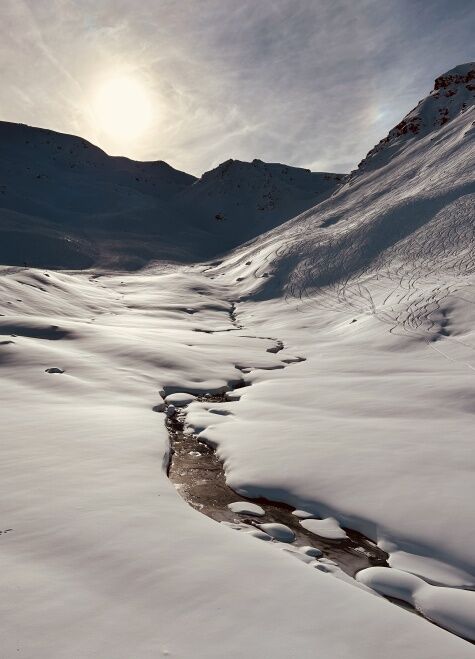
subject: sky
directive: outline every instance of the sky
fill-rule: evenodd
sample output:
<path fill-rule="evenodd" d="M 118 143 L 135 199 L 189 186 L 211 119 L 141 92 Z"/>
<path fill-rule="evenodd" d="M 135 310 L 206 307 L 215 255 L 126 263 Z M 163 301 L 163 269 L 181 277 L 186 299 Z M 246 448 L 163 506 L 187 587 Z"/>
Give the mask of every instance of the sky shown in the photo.
<path fill-rule="evenodd" d="M 318 171 L 347 172 L 432 88 L 434 78 L 452 67 L 474 59 L 475 7 L 472 0 L 0 0 L 0 118 L 83 136 L 109 153 L 144 160 L 165 160 L 178 169 L 199 175 L 230 158 L 281 162 Z"/>

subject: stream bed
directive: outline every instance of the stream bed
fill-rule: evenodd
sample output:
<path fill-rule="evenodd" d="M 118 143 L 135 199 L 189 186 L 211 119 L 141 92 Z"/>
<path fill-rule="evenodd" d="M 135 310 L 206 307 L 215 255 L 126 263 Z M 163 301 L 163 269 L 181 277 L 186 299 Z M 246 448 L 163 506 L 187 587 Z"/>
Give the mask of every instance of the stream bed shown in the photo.
<path fill-rule="evenodd" d="M 294 508 L 286 504 L 265 499 L 250 499 L 236 493 L 226 484 L 224 468 L 214 449 L 195 435 L 185 431 L 186 408 L 179 408 L 173 416 L 167 418 L 166 422 L 170 440 L 170 460 L 168 468 L 168 476 L 175 486 L 178 492 L 187 503 L 200 512 L 219 522 L 235 524 L 246 524 L 259 528 L 260 524 L 275 523 L 282 524 L 292 529 L 296 539 L 290 546 L 298 547 L 311 546 L 321 551 L 324 558 L 333 561 L 347 574 L 352 577 L 360 570 L 374 566 L 387 566 L 387 555 L 372 542 L 356 531 L 345 529 L 348 538 L 343 540 L 331 540 L 316 535 L 302 526 L 293 512 Z M 244 501 L 257 504 L 264 510 L 264 515 L 259 517 L 232 512 L 227 504 Z M 197 397 L 198 401 L 218 403 L 229 402 L 225 394 Z"/>

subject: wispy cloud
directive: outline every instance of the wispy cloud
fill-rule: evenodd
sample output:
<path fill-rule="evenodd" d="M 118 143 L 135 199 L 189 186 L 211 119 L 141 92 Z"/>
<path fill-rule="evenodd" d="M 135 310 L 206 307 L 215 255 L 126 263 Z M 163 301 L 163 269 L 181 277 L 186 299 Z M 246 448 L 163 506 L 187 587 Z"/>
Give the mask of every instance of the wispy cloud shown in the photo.
<path fill-rule="evenodd" d="M 165 159 L 177 167 L 197 174 L 228 158 L 251 159 L 255 157 L 333 171 L 349 170 L 429 89 L 434 76 L 474 56 L 470 51 L 474 14 L 470 0 L 389 0 L 190 0 L 46 0 L 3 0 L 0 48 L 3 81 L 0 90 L 0 118 L 81 134 L 111 152 L 120 150 L 95 124 L 90 108 L 91 95 L 98 79 L 121 70 L 137 75 L 149 89 L 157 111 L 152 131 L 129 147 L 126 156 L 147 159 Z"/>

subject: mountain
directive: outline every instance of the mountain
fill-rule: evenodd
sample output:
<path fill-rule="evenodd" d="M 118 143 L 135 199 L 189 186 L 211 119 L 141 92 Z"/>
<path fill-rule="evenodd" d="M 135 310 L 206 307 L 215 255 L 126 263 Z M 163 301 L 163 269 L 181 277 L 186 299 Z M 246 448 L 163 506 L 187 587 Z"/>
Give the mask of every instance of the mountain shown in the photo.
<path fill-rule="evenodd" d="M 416 107 L 412 110 L 390 131 L 388 135 L 375 146 L 358 166 L 358 173 L 379 166 L 386 160 L 393 157 L 412 140 L 429 134 L 466 112 L 473 104 L 475 89 L 475 71 L 473 63 L 467 63 L 456 67 L 436 78 L 433 89 L 428 96 L 420 101 Z"/>
<path fill-rule="evenodd" d="M 308 170 L 254 161 L 250 163 L 228 161 L 199 179 L 174 169 L 164 162 L 135 162 L 126 158 L 112 157 L 83 139 L 42 129 L 2 122 L 0 126 L 0 259 L 3 263 L 62 268 L 84 268 L 94 264 L 135 269 L 156 258 L 187 261 L 211 258 L 289 219 L 334 192 L 343 179 L 340 175 L 312 173 Z"/>
<path fill-rule="evenodd" d="M 275 163 L 267 163 L 256 159 L 249 163 L 231 159 L 205 174 L 191 186 L 178 195 L 176 202 L 177 211 L 181 215 L 193 215 L 193 224 L 209 231 L 217 252 L 230 249 L 276 226 L 313 206 L 320 201 L 330 196 L 346 180 L 346 176 L 341 174 L 315 173 L 308 170 Z M 210 219 L 217 221 L 220 226 L 218 235 L 214 224 L 210 229 Z"/>
<path fill-rule="evenodd" d="M 433 283 L 434 269 L 442 276 L 462 278 L 471 275 L 474 238 L 475 104 L 475 63 L 462 65 L 437 78 L 432 92 L 371 151 L 356 170 L 333 195 L 300 216 L 276 228 L 241 251 L 242 257 L 234 255 L 233 262 L 240 278 L 252 283 L 251 289 L 262 298 L 272 297 L 284 292 L 302 296 L 320 295 L 332 288 L 348 292 L 352 281 L 359 281 L 363 277 L 385 277 L 397 281 L 407 278 L 413 287 L 416 278 L 427 277 L 439 297 L 446 290 L 437 280 Z M 264 250 L 267 254 L 264 279 L 253 279 L 253 269 L 241 266 L 247 261 L 256 259 Z M 353 302 L 371 310 L 371 303 L 366 293 L 354 294 Z M 413 130 L 406 130 L 400 126 L 418 126 Z"/>

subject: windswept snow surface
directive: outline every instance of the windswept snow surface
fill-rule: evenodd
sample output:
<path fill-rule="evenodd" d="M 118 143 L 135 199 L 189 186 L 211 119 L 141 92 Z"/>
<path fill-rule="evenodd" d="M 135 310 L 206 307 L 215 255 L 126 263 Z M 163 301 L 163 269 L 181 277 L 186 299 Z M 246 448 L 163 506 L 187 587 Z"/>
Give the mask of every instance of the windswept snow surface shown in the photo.
<path fill-rule="evenodd" d="M 342 527 L 360 530 L 389 553 L 390 570 L 367 576 L 365 584 L 383 592 L 390 578 L 396 592 L 404 575 L 412 581 L 406 600 L 424 588 L 424 602 L 415 604 L 440 625 L 463 635 L 475 592 L 461 589 L 475 585 L 474 453 L 473 442 L 475 357 L 474 122 L 473 96 L 460 89 L 468 106 L 451 110 L 448 121 L 420 133 L 402 136 L 382 150 L 371 167 L 363 167 L 332 198 L 232 253 L 223 263 L 175 268 L 158 267 L 134 274 L 69 273 L 4 267 L 0 282 L 0 394 L 2 402 L 1 499 L 3 579 L 0 606 L 2 656 L 40 659 L 194 657 L 334 657 L 340 659 L 438 659 L 475 657 L 473 645 L 354 584 L 337 566 L 294 550 L 234 529 L 206 518 L 184 504 L 166 477 L 168 445 L 165 427 L 165 399 L 171 395 L 221 393 L 242 384 L 221 404 L 191 400 L 186 410 L 187 427 L 215 447 L 225 467 L 228 484 L 243 496 L 280 500 L 321 518 L 335 518 Z M 454 84 L 466 86 L 473 65 L 463 65 Z"/>

